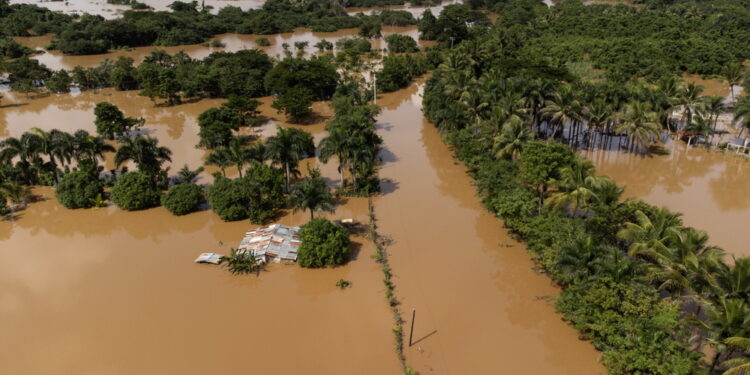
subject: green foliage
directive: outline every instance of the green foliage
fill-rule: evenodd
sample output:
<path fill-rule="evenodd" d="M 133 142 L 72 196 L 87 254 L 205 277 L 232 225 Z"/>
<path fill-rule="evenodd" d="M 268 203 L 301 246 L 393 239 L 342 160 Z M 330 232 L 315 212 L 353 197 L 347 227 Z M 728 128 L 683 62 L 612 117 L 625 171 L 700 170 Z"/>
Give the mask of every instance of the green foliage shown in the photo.
<path fill-rule="evenodd" d="M 284 205 L 284 181 L 283 174 L 277 169 L 264 165 L 258 165 L 248 170 L 247 175 L 242 178 L 233 180 L 220 176 L 215 176 L 214 184 L 208 188 L 207 195 L 209 204 L 223 221 L 235 221 L 249 218 L 252 222 L 261 224 L 276 215 L 276 211 Z"/>
<path fill-rule="evenodd" d="M 416 41 L 408 35 L 394 34 L 385 37 L 385 41 L 387 42 L 389 51 L 396 53 L 401 53 L 416 52 L 419 50 Z"/>
<path fill-rule="evenodd" d="M 263 263 L 251 253 L 244 251 L 240 252 L 233 248 L 232 248 L 229 255 L 221 257 L 219 263 L 233 274 L 239 274 L 258 273 L 263 267 Z"/>
<path fill-rule="evenodd" d="M 70 87 L 72 83 L 72 78 L 66 70 L 54 71 L 49 78 L 45 81 L 45 85 L 50 92 L 55 93 L 66 93 L 70 92 Z"/>
<path fill-rule="evenodd" d="M 220 107 L 218 108 L 210 108 L 199 115 L 198 120 L 200 141 L 199 146 L 211 149 L 228 144 L 232 136 L 232 130 L 238 130 L 243 124 L 243 119 L 227 107 Z"/>
<path fill-rule="evenodd" d="M 372 47 L 370 42 L 368 40 L 361 38 L 342 38 L 336 41 L 336 46 L 339 50 L 346 51 L 352 51 L 358 53 L 358 54 L 370 52 Z"/>
<path fill-rule="evenodd" d="M 313 169 L 309 171 L 309 176 L 303 180 L 293 188 L 289 199 L 291 204 L 295 211 L 300 210 L 310 210 L 310 219 L 314 219 L 314 211 L 334 211 L 334 200 L 327 186 L 318 169 Z"/>
<path fill-rule="evenodd" d="M 337 287 L 342 290 L 347 288 L 351 286 L 351 282 L 347 280 L 343 279 L 339 279 L 336 284 Z"/>
<path fill-rule="evenodd" d="M 129 172 L 119 177 L 113 187 L 110 195 L 113 202 L 119 207 L 127 211 L 140 210 L 157 206 L 160 200 L 160 195 L 154 186 L 153 178 L 145 173 L 137 172 Z"/>
<path fill-rule="evenodd" d="M 55 188 L 55 194 L 59 202 L 65 207 L 70 209 L 85 208 L 93 207 L 92 201 L 103 193 L 103 189 L 102 184 L 96 176 L 84 171 L 75 171 L 64 175 Z"/>
<path fill-rule="evenodd" d="M 281 95 L 289 91 L 294 88 L 307 89 L 313 100 L 325 100 L 330 99 L 336 88 L 337 82 L 339 77 L 335 67 L 327 60 L 323 58 L 314 57 L 308 60 L 297 58 L 286 58 L 273 67 L 265 77 L 264 82 L 267 89 L 274 95 Z"/>
<path fill-rule="evenodd" d="M 258 46 L 264 47 L 271 46 L 271 43 L 268 38 L 264 37 L 257 37 L 255 41 Z"/>
<path fill-rule="evenodd" d="M 299 265 L 303 267 L 316 268 L 339 265 L 347 261 L 350 250 L 349 232 L 342 226 L 335 224 L 324 218 L 315 218 L 302 226 L 299 233 L 301 244 L 298 250 L 298 256 L 297 261 Z"/>
<path fill-rule="evenodd" d="M 197 185 L 190 183 L 181 183 L 171 187 L 166 194 L 162 195 L 161 200 L 161 204 L 174 215 L 179 216 L 187 214 L 195 211 L 205 202 L 205 198 L 203 188 Z"/>
<path fill-rule="evenodd" d="M 107 139 L 113 139 L 117 136 L 121 136 L 130 131 L 139 128 L 144 124 L 145 120 L 140 118 L 125 117 L 118 107 L 108 102 L 100 102 L 94 107 L 95 122 L 97 133 Z"/>
<path fill-rule="evenodd" d="M 10 209 L 7 204 L 7 199 L 5 195 L 1 192 L 0 193 L 0 217 L 4 216 L 10 213 Z"/>
<path fill-rule="evenodd" d="M 307 88 L 303 87 L 293 87 L 278 96 L 272 104 L 272 108 L 276 109 L 280 113 L 284 113 L 291 122 L 299 122 L 312 114 L 313 93 Z"/>
<path fill-rule="evenodd" d="M 408 86 L 414 78 L 427 72 L 431 67 L 425 56 L 421 54 L 413 55 L 390 55 L 383 59 L 383 69 L 377 72 L 377 79 L 378 89 L 383 92 L 388 92 L 395 91 L 401 88 Z"/>

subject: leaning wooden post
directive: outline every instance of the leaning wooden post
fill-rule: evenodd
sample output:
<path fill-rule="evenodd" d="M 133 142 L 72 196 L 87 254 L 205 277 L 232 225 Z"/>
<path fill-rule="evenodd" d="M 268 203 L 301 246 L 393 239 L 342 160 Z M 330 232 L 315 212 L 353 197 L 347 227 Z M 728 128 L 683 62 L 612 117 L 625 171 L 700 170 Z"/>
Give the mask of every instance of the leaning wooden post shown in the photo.
<path fill-rule="evenodd" d="M 414 328 L 415 314 L 416 310 L 414 307 L 412 311 L 412 316 L 410 332 L 409 341 L 409 347 L 413 346 L 412 345 L 413 330 Z"/>

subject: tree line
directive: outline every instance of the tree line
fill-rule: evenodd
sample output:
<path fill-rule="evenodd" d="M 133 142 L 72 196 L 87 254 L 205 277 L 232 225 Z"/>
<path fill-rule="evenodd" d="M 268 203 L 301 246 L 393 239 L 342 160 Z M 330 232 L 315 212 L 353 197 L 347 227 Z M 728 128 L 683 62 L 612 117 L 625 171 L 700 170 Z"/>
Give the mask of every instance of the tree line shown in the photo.
<path fill-rule="evenodd" d="M 329 32 L 347 28 L 380 29 L 381 24 L 402 26 L 416 23 L 412 15 L 404 11 L 385 10 L 370 16 L 362 14 L 350 16 L 340 4 L 321 0 L 307 0 L 299 2 L 286 0 L 267 0 L 261 8 L 244 11 L 238 7 L 229 6 L 221 8 L 216 15 L 209 12 L 209 7 L 199 6 L 197 1 L 187 2 L 176 1 L 169 5 L 171 11 L 125 11 L 122 17 L 109 20 L 97 15 L 65 16 L 34 5 L 19 4 L 9 5 L 7 0 L 0 3 L 0 32 L 5 36 L 27 36 L 30 30 L 37 35 L 53 32 L 57 36 L 47 48 L 58 50 L 65 54 L 79 55 L 104 53 L 113 49 L 143 46 L 169 46 L 201 43 L 218 34 L 227 33 L 252 34 L 274 34 L 293 31 L 297 27 L 308 27 L 314 31 Z"/>

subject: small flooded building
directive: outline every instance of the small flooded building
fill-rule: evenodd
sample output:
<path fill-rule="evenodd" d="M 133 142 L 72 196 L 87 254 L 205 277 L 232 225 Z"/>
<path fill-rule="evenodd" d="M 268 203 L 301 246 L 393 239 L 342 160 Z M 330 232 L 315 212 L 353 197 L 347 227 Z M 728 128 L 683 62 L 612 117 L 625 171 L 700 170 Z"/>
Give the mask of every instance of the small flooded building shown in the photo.
<path fill-rule="evenodd" d="M 246 233 L 237 250 L 240 252 L 250 252 L 262 262 L 272 263 L 287 262 L 295 262 L 297 258 L 297 251 L 301 243 L 298 234 L 300 228 L 276 224 L 263 227 Z"/>

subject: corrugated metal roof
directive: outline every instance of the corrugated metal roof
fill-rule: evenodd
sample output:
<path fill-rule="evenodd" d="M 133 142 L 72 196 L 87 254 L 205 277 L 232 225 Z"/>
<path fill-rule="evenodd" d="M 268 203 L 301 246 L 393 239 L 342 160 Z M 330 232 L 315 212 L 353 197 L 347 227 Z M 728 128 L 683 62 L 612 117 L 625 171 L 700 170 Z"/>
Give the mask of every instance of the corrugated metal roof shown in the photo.
<path fill-rule="evenodd" d="M 287 226 L 279 224 L 275 224 L 268 226 L 259 228 L 253 231 L 247 232 L 245 237 L 241 241 L 237 251 L 248 251 L 257 257 L 263 257 L 265 261 L 272 261 L 287 260 L 296 261 L 298 248 L 300 244 L 298 233 L 300 228 Z"/>

